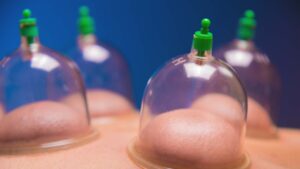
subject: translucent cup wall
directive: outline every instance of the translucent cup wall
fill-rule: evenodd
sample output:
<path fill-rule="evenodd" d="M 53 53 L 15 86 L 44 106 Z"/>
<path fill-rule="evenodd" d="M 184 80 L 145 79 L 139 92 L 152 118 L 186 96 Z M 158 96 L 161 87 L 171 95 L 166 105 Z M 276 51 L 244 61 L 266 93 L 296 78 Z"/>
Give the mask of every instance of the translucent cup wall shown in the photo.
<path fill-rule="evenodd" d="M 80 36 L 78 40 L 79 47 L 69 53 L 72 60 L 74 60 L 79 67 L 82 75 L 84 79 L 87 90 L 87 95 L 89 108 L 93 117 L 108 115 L 119 114 L 126 112 L 132 111 L 133 107 L 131 103 L 132 97 L 131 81 L 127 64 L 125 62 L 120 54 L 113 49 L 103 44 L 99 44 L 96 40 L 95 35 L 90 35 L 86 36 Z M 112 104 L 112 100 L 116 101 Z"/>

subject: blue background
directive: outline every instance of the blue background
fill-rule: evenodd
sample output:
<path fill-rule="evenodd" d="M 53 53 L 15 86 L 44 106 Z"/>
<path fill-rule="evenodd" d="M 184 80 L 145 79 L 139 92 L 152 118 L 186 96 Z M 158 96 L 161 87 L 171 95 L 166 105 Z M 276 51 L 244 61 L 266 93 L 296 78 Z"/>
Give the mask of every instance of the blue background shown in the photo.
<path fill-rule="evenodd" d="M 253 0 L 233 0 L 229 1 L 219 0 L 202 1 L 198 0 L 127 0 L 92 0 L 88 1 L 80 0 L 66 1 L 60 0 L 40 1 L 0 0 L 0 18 L 1 22 L 0 33 L 0 57 L 13 52 L 19 45 L 20 40 L 18 26 L 18 21 L 22 16 L 22 10 L 29 7 L 38 21 L 41 41 L 44 45 L 64 53 L 76 45 L 78 6 L 87 5 L 91 10 L 91 15 L 95 18 L 97 34 L 99 39 L 113 46 L 123 53 L 131 69 L 134 86 L 134 93 L 137 106 L 139 106 L 147 80 L 158 67 L 174 56 L 189 52 L 191 45 L 192 35 L 200 26 L 200 18 L 207 17 L 212 18 L 212 28 L 215 38 L 214 44 L 216 48 L 232 40 L 235 36 L 237 23 L 244 10 L 249 8 L 255 10 L 258 22 L 256 42 L 259 48 L 269 55 L 270 59 L 277 67 L 282 77 L 284 83 L 282 109 L 279 119 L 280 126 L 300 127 L 300 58 L 299 52 L 300 46 L 300 6 L 296 1 L 278 0 L 269 1 Z"/>

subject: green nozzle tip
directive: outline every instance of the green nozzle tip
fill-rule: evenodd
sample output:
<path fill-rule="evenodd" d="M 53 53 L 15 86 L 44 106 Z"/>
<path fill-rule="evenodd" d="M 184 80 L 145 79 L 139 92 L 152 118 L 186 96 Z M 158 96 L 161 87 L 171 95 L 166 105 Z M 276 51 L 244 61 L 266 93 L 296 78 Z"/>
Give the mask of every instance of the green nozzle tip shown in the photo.
<path fill-rule="evenodd" d="M 254 38 L 256 25 L 255 14 L 252 10 L 246 10 L 244 14 L 244 17 L 241 18 L 239 22 L 238 37 L 240 39 L 246 40 L 250 40 Z"/>
<path fill-rule="evenodd" d="M 255 13 L 251 10 L 246 10 L 245 13 L 245 17 L 254 19 L 255 15 Z"/>
<path fill-rule="evenodd" d="M 31 11 L 29 9 L 25 9 L 23 12 L 23 18 L 29 18 L 31 15 Z"/>
<path fill-rule="evenodd" d="M 203 18 L 201 23 L 202 27 L 201 27 L 200 31 L 196 31 L 193 38 L 193 48 L 197 50 L 202 56 L 205 51 L 210 51 L 212 49 L 213 35 L 210 31 L 209 33 L 209 29 L 211 22 L 209 19 L 205 18 Z"/>
<path fill-rule="evenodd" d="M 38 29 L 36 25 L 36 19 L 31 17 L 31 11 L 29 9 L 25 9 L 23 12 L 23 18 L 19 21 L 20 25 L 20 31 L 21 35 L 27 37 L 29 43 L 31 43 L 34 37 L 38 36 Z"/>
<path fill-rule="evenodd" d="M 209 19 L 206 18 L 202 20 L 201 25 L 202 23 L 201 33 L 205 34 L 209 32 L 209 27 L 211 23 Z"/>
<path fill-rule="evenodd" d="M 80 6 L 79 12 L 80 16 L 78 22 L 78 28 L 81 35 L 86 35 L 95 33 L 94 32 L 94 22 L 92 17 L 90 17 L 89 12 L 89 11 L 88 7 L 84 6 L 82 6 L 81 8 Z"/>

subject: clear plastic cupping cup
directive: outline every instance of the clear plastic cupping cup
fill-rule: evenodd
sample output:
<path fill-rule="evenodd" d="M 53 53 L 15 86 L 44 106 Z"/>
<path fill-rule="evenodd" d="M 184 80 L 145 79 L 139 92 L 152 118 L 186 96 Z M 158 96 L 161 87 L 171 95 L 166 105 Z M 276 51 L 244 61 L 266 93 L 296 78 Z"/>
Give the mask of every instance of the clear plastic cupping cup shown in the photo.
<path fill-rule="evenodd" d="M 247 130 L 247 136 L 259 138 L 276 138 L 278 134 L 277 133 L 276 125 L 275 125 L 280 108 L 281 81 L 278 73 L 274 66 L 271 63 L 267 55 L 264 54 L 258 50 L 253 41 L 256 25 L 254 13 L 252 10 L 247 10 L 244 17 L 240 19 L 237 39 L 225 46 L 215 52 L 216 57 L 225 61 L 231 65 L 237 72 L 247 91 L 248 97 L 248 107 Z"/>
<path fill-rule="evenodd" d="M 95 134 L 90 127 L 90 123 L 84 90 L 83 82 L 77 67 L 71 61 L 52 50 L 45 47 L 39 42 L 38 35 L 38 30 L 35 18 L 31 18 L 31 11 L 27 9 L 23 11 L 24 18 L 20 20 L 21 44 L 19 48 L 13 53 L 2 60 L 0 72 L 0 88 L 1 92 L 0 99 L 1 102 L 0 117 L 1 124 L 0 129 L 0 153 L 14 153 L 31 152 L 56 149 L 69 147 L 91 139 Z M 71 96 L 79 103 L 75 107 L 68 103 L 67 98 Z"/>
<path fill-rule="evenodd" d="M 91 113 L 91 117 L 99 117 L 115 115 L 121 115 L 125 113 L 131 112 L 134 110 L 132 102 L 131 81 L 127 64 L 122 57 L 117 51 L 106 45 L 98 42 L 94 33 L 95 31 L 93 18 L 89 16 L 89 11 L 87 7 L 83 6 L 80 9 L 80 17 L 78 21 L 79 34 L 78 41 L 78 47 L 70 52 L 69 55 L 76 63 L 79 67 L 82 75 L 84 79 L 87 90 L 87 94 L 88 106 Z"/>
<path fill-rule="evenodd" d="M 193 46 L 190 53 L 175 58 L 165 64 L 163 68 L 154 74 L 149 80 L 147 84 L 142 102 L 139 134 L 133 142 L 128 145 L 128 155 L 139 167 L 150 169 L 243 169 L 248 167 L 250 162 L 244 150 L 244 143 L 246 119 L 247 101 L 246 93 L 241 84 L 239 79 L 230 66 L 223 62 L 215 59 L 211 54 L 213 35 L 209 31 L 210 19 L 202 19 L 202 27 L 200 31 L 195 32 L 193 40 Z"/>

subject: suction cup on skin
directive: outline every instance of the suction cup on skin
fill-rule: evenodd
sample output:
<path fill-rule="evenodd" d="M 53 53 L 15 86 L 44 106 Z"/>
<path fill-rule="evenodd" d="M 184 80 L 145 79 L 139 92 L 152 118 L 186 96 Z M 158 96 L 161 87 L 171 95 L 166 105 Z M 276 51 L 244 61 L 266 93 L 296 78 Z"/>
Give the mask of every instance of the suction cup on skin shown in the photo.
<path fill-rule="evenodd" d="M 244 143 L 247 105 L 245 92 L 238 78 L 233 70 L 226 64 L 215 59 L 211 54 L 213 35 L 209 30 L 210 20 L 202 19 L 202 29 L 194 34 L 193 45 L 191 52 L 171 60 L 160 70 L 149 79 L 144 94 L 141 111 L 140 129 L 137 138 L 128 147 L 128 155 L 136 164 L 142 168 L 151 169 L 218 169 L 235 169 L 248 168 L 250 162 L 244 149 Z"/>
<path fill-rule="evenodd" d="M 69 56 L 75 61 L 79 68 L 83 77 L 86 87 L 88 106 L 92 118 L 97 121 L 97 118 L 112 117 L 129 114 L 135 112 L 135 109 L 132 102 L 132 96 L 131 81 L 128 67 L 122 55 L 112 48 L 101 42 L 97 41 L 97 38 L 95 34 L 95 26 L 94 19 L 90 16 L 88 7 L 82 6 L 79 10 L 79 18 L 77 24 L 79 33 L 77 47 L 69 52 Z M 77 106 L 77 104 L 72 97 L 64 99 L 68 104 Z"/>
<path fill-rule="evenodd" d="M 246 89 L 248 96 L 248 108 L 247 131 L 248 136 L 256 138 L 277 138 L 277 132 L 276 121 L 280 108 L 281 81 L 278 73 L 267 55 L 258 50 L 253 40 L 255 35 L 256 24 L 255 15 L 252 10 L 246 10 L 244 16 L 240 19 L 237 34 L 237 39 L 217 50 L 215 53 L 216 58 L 226 61 L 229 64 L 235 69 Z"/>
<path fill-rule="evenodd" d="M 20 21 L 21 43 L 20 48 L 10 55 L 5 57 L 1 63 L 0 76 L 0 87 L 1 93 L 0 97 L 1 105 L 0 147 L 0 153 L 10 154 L 11 153 L 28 153 L 61 149 L 73 146 L 91 139 L 97 135 L 90 126 L 89 113 L 87 107 L 83 83 L 80 75 L 75 65 L 68 59 L 56 52 L 43 46 L 39 41 L 36 19 L 31 17 L 31 11 L 27 9 L 23 13 L 23 17 Z M 78 104 L 76 108 L 62 102 L 61 99 L 75 94 L 79 96 L 76 99 Z"/>

